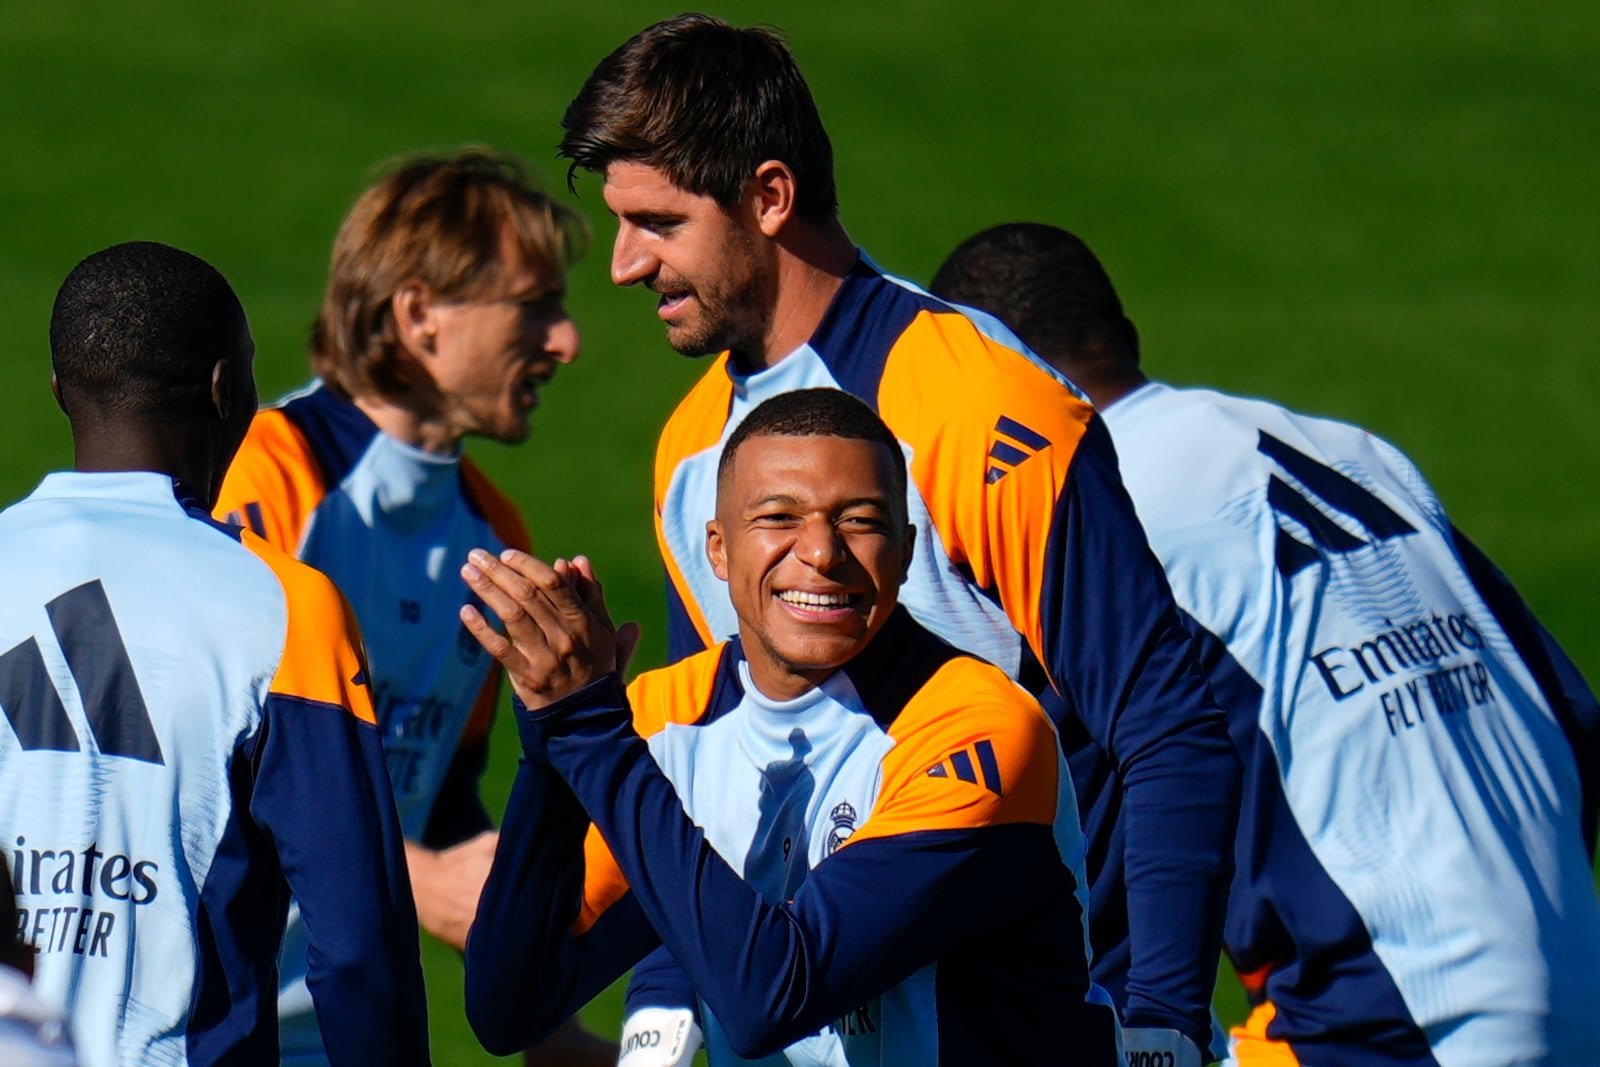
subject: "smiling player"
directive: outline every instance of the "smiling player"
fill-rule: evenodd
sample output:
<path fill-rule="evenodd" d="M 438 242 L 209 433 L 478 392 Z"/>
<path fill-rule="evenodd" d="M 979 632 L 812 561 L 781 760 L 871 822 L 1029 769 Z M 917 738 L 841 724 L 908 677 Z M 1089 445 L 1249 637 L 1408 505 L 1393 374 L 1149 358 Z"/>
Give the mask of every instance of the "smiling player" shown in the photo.
<path fill-rule="evenodd" d="M 621 687 L 615 633 L 586 560 L 551 567 L 519 553 L 475 553 L 464 574 L 507 631 L 502 637 L 470 608 L 464 620 L 512 677 L 525 753 L 468 950 L 468 1017 L 490 1050 L 513 1048 L 550 1028 L 663 942 L 699 992 L 711 1063 L 903 1064 L 1048 1062 L 1070 1047 L 1073 1063 L 1109 1066 L 1119 1061 L 1115 1010 L 1089 978 L 1080 900 L 1082 847 L 1071 786 L 1049 722 L 1039 705 L 995 667 L 955 650 L 916 623 L 897 600 L 912 558 L 915 529 L 906 522 L 904 461 L 895 438 L 864 404 L 837 390 L 803 390 L 767 401 L 731 437 L 719 462 L 716 518 L 707 524 L 709 564 L 727 581 L 739 621 L 739 637 Z"/>

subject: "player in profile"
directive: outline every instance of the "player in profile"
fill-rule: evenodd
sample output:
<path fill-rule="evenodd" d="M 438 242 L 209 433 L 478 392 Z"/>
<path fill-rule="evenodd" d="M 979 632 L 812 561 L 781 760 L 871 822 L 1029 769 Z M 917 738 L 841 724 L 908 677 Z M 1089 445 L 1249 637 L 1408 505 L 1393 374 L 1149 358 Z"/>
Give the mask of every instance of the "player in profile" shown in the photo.
<path fill-rule="evenodd" d="M 497 838 L 478 792 L 502 676 L 458 621 L 458 610 L 470 595 L 455 570 L 472 546 L 528 548 L 528 535 L 517 509 L 462 451 L 469 436 L 515 445 L 528 437 L 530 414 L 556 369 L 579 355 L 579 333 L 564 307 L 567 262 L 583 251 L 588 232 L 580 216 L 531 187 L 522 165 L 505 154 L 473 149 L 451 158 L 416 158 L 403 163 L 360 195 L 335 238 L 325 299 L 311 334 L 311 363 L 319 381 L 258 414 L 223 487 L 218 510 L 330 576 L 352 603 L 366 636 L 380 731 L 401 820 L 417 911 L 425 930 L 461 950 Z M 304 982 L 305 960 L 298 924 L 293 924 L 284 963 L 283 1044 L 285 1063 L 317 1064 L 321 1045 Z M 572 1024 L 538 1062 L 611 1064 L 615 1051 Z"/>
<path fill-rule="evenodd" d="M 193 255 L 156 243 L 120 244 L 86 258 L 63 281 L 51 318 L 52 388 L 73 429 L 74 470 L 49 475 L 31 495 L 0 514 L 0 839 L 16 890 L 20 932 L 37 953 L 36 989 L 67 1018 L 83 1065 L 265 1063 L 277 1054 L 274 979 L 290 892 L 299 900 L 310 944 L 310 982 L 332 1063 L 427 1064 L 427 1035 L 416 923 L 356 625 L 343 598 L 326 578 L 246 532 L 209 518 L 219 486 L 255 410 L 254 347 L 242 308 L 223 276 Z"/>
<path fill-rule="evenodd" d="M 487 1047 L 505 1049 L 558 1022 L 660 943 L 668 946 L 700 995 L 710 1063 L 902 1064 L 1059 1062 L 1119 1066 L 1116 1013 L 1089 977 L 1078 890 L 1083 845 L 1063 758 L 1044 710 L 1001 671 L 944 643 L 898 607 L 898 590 L 914 559 L 901 446 L 868 407 L 837 389 L 810 389 L 784 394 L 759 406 L 730 437 L 719 464 L 716 515 L 707 525 L 709 565 L 728 583 L 739 621 L 737 638 L 639 678 L 623 693 L 615 632 L 586 559 L 547 565 L 524 554 L 475 552 L 464 572 L 505 635 L 469 607 L 462 617 L 511 675 L 525 754 L 468 951 L 468 1015 Z"/>
<path fill-rule="evenodd" d="M 1019 223 L 987 230 L 963 243 L 937 272 L 934 292 L 1002 317 L 1040 354 L 1085 386 L 1112 431 L 1127 486 L 1229 716 L 1247 772 L 1226 945 L 1257 1007 L 1235 1036 L 1234 1057 L 1245 1066 L 1298 1062 L 1452 1067 L 1600 1063 L 1600 917 L 1591 868 L 1600 775 L 1600 715 L 1593 694 L 1497 569 L 1454 528 L 1421 472 L 1398 450 L 1360 429 L 1259 401 L 1150 382 L 1140 368 L 1138 337 L 1103 267 L 1080 238 L 1052 226 Z"/>
<path fill-rule="evenodd" d="M 909 516 L 924 534 L 901 600 L 918 621 L 956 646 L 995 663 L 1036 691 L 1059 688 L 1060 731 L 1068 751 L 1094 746 L 1110 754 L 1115 777 L 1097 784 L 1099 800 L 1117 808 L 1131 859 L 1125 897 L 1134 943 L 1124 1017 L 1130 1048 L 1174 1056 L 1174 1065 L 1195 1064 L 1210 1035 L 1210 1011 L 1230 864 L 1238 769 L 1222 716 L 1207 693 L 1160 571 L 1120 484 L 1108 438 L 1087 402 L 1011 335 L 882 273 L 853 243 L 838 218 L 830 142 L 789 49 L 771 30 L 736 28 L 703 15 L 683 15 L 646 28 L 599 63 L 566 112 L 561 152 L 574 166 L 602 175 L 604 201 L 619 221 L 611 263 L 614 282 L 653 290 L 670 345 L 683 354 L 719 356 L 675 412 L 659 440 L 655 481 L 656 530 L 669 577 L 669 648 L 676 659 L 734 635 L 736 614 L 704 551 L 721 444 L 750 410 L 767 398 L 802 387 L 840 388 L 866 401 L 889 426 L 910 456 Z M 635 980 L 630 1006 L 675 1008 L 674 980 L 648 966 Z"/>

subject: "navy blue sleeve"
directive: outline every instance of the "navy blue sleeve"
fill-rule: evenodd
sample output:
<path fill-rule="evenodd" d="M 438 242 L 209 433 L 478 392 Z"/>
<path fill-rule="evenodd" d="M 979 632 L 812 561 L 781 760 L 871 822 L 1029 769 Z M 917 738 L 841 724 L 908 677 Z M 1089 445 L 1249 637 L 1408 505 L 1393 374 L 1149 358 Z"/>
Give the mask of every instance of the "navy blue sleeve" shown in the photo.
<path fill-rule="evenodd" d="M 620 680 L 613 675 L 528 718 L 552 764 L 594 820 L 631 887 L 631 894 L 739 1054 L 751 1058 L 770 1054 L 845 1014 L 999 920 L 993 900 L 1006 899 L 1006 915 L 1022 914 L 1071 890 L 1071 879 L 1056 856 L 1052 827 L 1030 823 L 989 826 L 970 830 L 917 832 L 853 842 L 813 870 L 790 903 L 769 904 L 710 847 L 633 728 Z"/>
<path fill-rule="evenodd" d="M 1504 573 L 1474 544 L 1452 524 L 1451 532 L 1458 555 L 1473 583 L 1532 674 L 1571 744 L 1578 766 L 1583 795 L 1582 825 L 1589 857 L 1594 859 L 1597 825 L 1600 821 L 1600 702 L 1575 664 L 1531 611 Z"/>
<path fill-rule="evenodd" d="M 539 1042 L 660 942 L 629 894 L 604 912 L 582 936 L 572 932 L 580 907 L 584 876 L 583 845 L 589 822 L 571 791 L 545 762 L 542 747 L 519 700 L 512 703 L 525 749 L 506 808 L 494 861 L 482 893 L 466 947 L 466 1010 L 471 1027 L 486 1050 L 507 1056 Z"/>
<path fill-rule="evenodd" d="M 1238 816 L 1241 771 L 1224 716 L 1207 688 L 1160 564 L 1150 547 L 1121 479 L 1110 436 L 1096 415 L 1078 446 L 1051 529 L 1041 607 L 1046 664 L 1069 709 L 1112 761 L 1121 790 L 1131 960 L 1122 1010 L 1125 1025 L 1175 1028 L 1205 1049 L 1211 1037 L 1210 1010 L 1233 862 L 1233 839 Z"/>
<path fill-rule="evenodd" d="M 270 835 L 288 885 L 299 905 L 308 943 L 308 982 L 330 1062 L 336 1065 L 384 1064 L 423 1065 L 429 1062 L 426 1009 L 415 912 L 404 857 L 402 837 L 376 728 L 336 705 L 272 693 L 266 702 L 250 809 L 251 818 Z"/>
<path fill-rule="evenodd" d="M 693 985 L 665 947 L 660 947 L 635 966 L 627 987 L 625 999 L 625 1014 L 629 1015 L 648 1007 L 697 1010 L 698 1004 Z"/>

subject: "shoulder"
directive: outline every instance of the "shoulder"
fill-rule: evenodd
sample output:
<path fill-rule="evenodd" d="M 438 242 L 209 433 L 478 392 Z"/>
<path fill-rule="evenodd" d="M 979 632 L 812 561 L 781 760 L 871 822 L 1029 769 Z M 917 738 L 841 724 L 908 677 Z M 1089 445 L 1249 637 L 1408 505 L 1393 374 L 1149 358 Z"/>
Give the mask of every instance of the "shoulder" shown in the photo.
<path fill-rule="evenodd" d="M 717 702 L 714 698 L 720 688 L 726 689 L 737 675 L 730 644 L 724 642 L 663 668 L 641 673 L 628 687 L 628 696 L 636 732 L 647 740 L 670 724 L 687 725 L 701 721 Z"/>
<path fill-rule="evenodd" d="M 326 575 L 280 550 L 247 529 L 240 532 L 240 543 L 260 560 L 275 577 L 281 589 L 286 611 L 286 623 L 282 653 L 271 687 L 272 693 L 321 703 L 345 706 L 365 722 L 375 723 L 375 716 L 368 700 L 351 702 L 352 689 L 366 690 L 366 668 L 359 627 L 348 601 Z"/>
<path fill-rule="evenodd" d="M 880 412 L 901 438 L 916 447 L 918 440 L 956 435 L 997 443 L 1002 453 L 1032 455 L 1054 445 L 1069 453 L 1086 430 L 1094 411 L 1080 392 L 995 321 L 927 297 L 888 351 L 878 392 Z"/>
<path fill-rule="evenodd" d="M 658 501 L 679 462 L 717 444 L 726 425 L 734 389 L 727 367 L 729 357 L 724 353 L 713 361 L 712 365 L 672 412 L 658 439 L 655 472 Z"/>
<path fill-rule="evenodd" d="M 294 548 L 308 519 L 327 493 L 322 468 L 305 433 L 279 408 L 262 410 L 252 421 L 244 441 L 227 471 L 214 513 L 234 524 L 246 527 L 286 549 Z"/>
<path fill-rule="evenodd" d="M 963 654 L 947 661 L 921 688 L 887 730 L 895 745 L 883 762 L 883 783 L 878 804 L 859 838 L 925 830 L 968 829 L 1011 823 L 1054 824 L 1063 782 L 1057 736 L 1043 710 L 1031 696 L 995 666 Z"/>
<path fill-rule="evenodd" d="M 463 489 L 469 504 L 488 522 L 495 533 L 507 546 L 525 551 L 531 550 L 531 540 L 523 517 L 516 506 L 469 457 L 463 456 L 461 462 L 461 474 Z"/>
<path fill-rule="evenodd" d="M 262 409 L 253 419 L 244 440 L 229 469 L 228 481 L 243 477 L 255 480 L 264 474 L 279 479 L 306 477 L 320 484 L 321 475 L 316 458 L 307 436 L 281 407 Z"/>

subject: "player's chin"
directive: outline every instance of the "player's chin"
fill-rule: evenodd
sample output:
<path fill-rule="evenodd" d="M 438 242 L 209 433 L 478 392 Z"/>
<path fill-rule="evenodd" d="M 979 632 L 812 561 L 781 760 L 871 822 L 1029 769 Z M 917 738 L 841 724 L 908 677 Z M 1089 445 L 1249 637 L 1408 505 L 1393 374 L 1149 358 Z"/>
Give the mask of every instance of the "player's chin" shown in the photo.
<path fill-rule="evenodd" d="M 531 431 L 529 412 L 520 410 L 504 414 L 483 430 L 480 435 L 501 444 L 510 445 L 520 444 L 527 440 Z"/>

